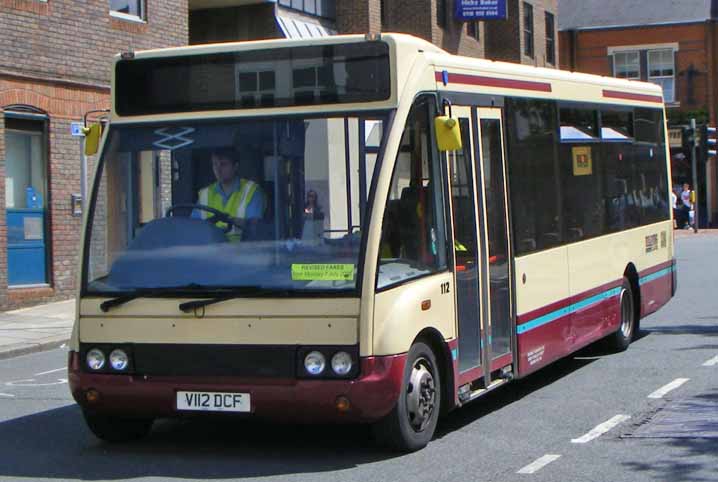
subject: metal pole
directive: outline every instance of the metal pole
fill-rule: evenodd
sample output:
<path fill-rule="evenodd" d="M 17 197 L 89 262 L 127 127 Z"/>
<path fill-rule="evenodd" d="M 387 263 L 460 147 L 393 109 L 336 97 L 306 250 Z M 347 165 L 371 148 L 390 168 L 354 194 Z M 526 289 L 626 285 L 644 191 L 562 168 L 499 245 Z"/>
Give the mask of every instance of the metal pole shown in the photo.
<path fill-rule="evenodd" d="M 87 158 L 85 155 L 85 139 L 84 135 L 80 137 L 80 154 L 81 164 L 80 177 L 81 177 L 80 181 L 82 209 L 83 215 L 85 211 L 87 206 Z"/>
<path fill-rule="evenodd" d="M 694 141 L 692 148 L 692 158 L 691 162 L 692 168 L 692 176 L 693 190 L 695 194 L 695 200 L 693 204 L 694 216 L 694 233 L 698 232 L 699 209 L 698 208 L 698 184 L 697 163 L 698 149 L 697 142 Z M 695 118 L 691 118 L 690 125 L 695 139 L 697 139 L 698 132 L 697 131 Z M 701 139 L 701 142 L 706 142 L 706 139 Z"/>

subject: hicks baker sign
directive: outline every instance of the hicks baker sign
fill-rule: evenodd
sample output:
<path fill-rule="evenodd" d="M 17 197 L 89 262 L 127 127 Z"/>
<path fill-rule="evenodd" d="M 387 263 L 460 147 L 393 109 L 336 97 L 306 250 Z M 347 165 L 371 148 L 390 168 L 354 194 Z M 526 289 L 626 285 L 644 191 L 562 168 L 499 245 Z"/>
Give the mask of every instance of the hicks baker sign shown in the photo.
<path fill-rule="evenodd" d="M 458 21 L 490 20 L 506 19 L 507 15 L 506 0 L 456 0 L 455 5 L 455 16 Z"/>

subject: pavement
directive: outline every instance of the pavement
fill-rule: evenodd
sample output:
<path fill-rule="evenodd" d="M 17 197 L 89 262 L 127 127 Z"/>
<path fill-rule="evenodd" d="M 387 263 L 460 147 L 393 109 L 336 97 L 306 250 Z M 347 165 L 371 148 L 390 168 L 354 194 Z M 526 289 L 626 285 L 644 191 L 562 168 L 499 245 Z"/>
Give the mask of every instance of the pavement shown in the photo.
<path fill-rule="evenodd" d="M 63 345 L 69 340 L 75 316 L 75 300 L 66 300 L 12 311 L 0 312 L 0 359 L 5 359 L 29 353 L 51 349 Z M 712 236 L 718 237 L 718 229 L 703 229 L 696 233 L 691 230 L 673 230 L 677 239 L 686 238 Z"/>
<path fill-rule="evenodd" d="M 69 340 L 75 317 L 75 299 L 39 305 L 33 307 L 4 312 L 0 312 L 0 359 L 5 359 L 29 353 L 51 349 L 61 346 Z"/>

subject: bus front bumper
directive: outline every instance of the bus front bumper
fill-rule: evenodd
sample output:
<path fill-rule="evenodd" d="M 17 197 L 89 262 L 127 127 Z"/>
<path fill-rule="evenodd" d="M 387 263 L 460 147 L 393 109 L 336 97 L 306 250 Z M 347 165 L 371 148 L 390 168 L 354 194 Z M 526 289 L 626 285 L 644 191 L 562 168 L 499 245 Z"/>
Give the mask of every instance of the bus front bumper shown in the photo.
<path fill-rule="evenodd" d="M 379 420 L 391 411 L 397 401 L 402 384 L 406 355 L 361 358 L 361 376 L 352 380 L 329 380 L 275 379 L 199 376 L 165 377 L 87 373 L 80 368 L 78 352 L 70 352 L 68 366 L 68 381 L 73 397 L 83 409 L 90 412 L 121 417 L 175 417 L 209 412 L 181 411 L 177 409 L 177 392 L 213 392 L 250 394 L 250 413 L 236 413 L 236 415 L 290 422 L 373 422 Z"/>

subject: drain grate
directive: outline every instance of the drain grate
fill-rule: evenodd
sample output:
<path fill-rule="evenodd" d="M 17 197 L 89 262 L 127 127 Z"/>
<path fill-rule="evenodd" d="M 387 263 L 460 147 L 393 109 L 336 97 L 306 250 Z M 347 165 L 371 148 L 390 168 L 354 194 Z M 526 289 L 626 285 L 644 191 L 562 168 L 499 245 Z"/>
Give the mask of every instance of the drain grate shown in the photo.
<path fill-rule="evenodd" d="M 625 436 L 629 438 L 697 438 L 718 439 L 718 395 L 709 395 L 684 399 L 667 405 L 639 427 L 631 434 Z"/>

